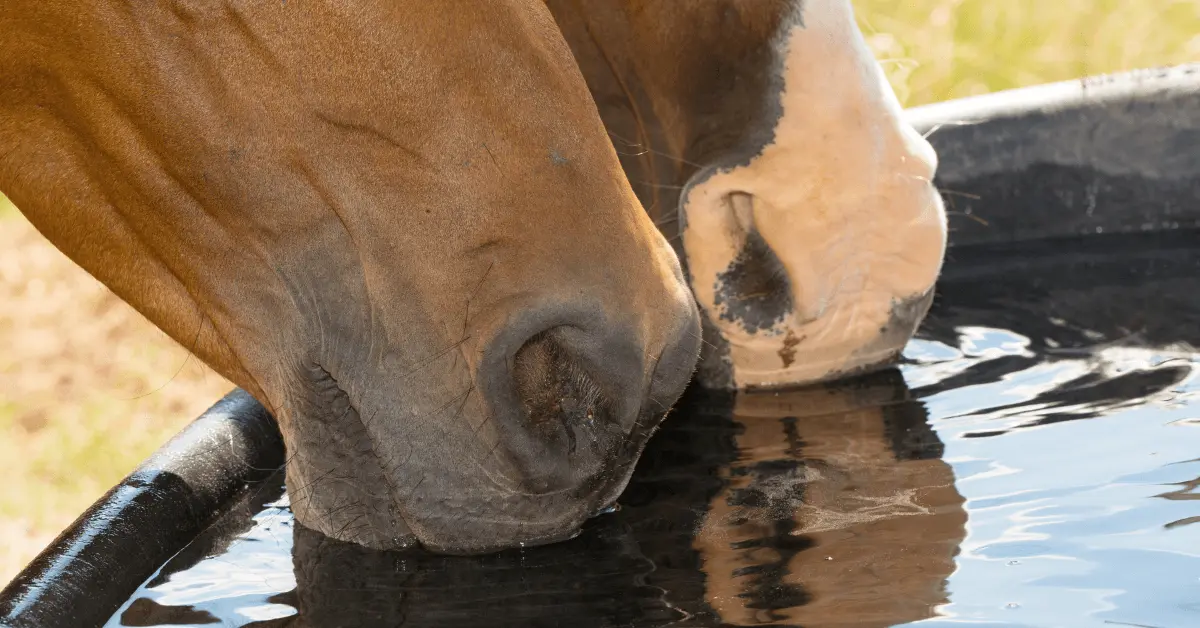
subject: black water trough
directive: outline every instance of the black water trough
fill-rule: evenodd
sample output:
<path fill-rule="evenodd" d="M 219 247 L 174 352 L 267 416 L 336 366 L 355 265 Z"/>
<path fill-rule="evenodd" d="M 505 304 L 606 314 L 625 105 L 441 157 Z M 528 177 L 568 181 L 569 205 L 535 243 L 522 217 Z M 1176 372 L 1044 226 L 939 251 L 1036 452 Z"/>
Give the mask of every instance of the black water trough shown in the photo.
<path fill-rule="evenodd" d="M 1194 233 L 1200 246 L 1200 65 L 1134 72 L 1040 86 L 938 104 L 909 110 L 912 122 L 931 139 L 940 156 L 938 181 L 950 212 L 952 268 L 955 250 L 1103 234 Z M 91 507 L 0 593 L 0 624 L 15 627 L 86 627 L 104 624 L 142 583 L 283 464 L 284 447 L 271 416 L 244 392 L 234 391 L 210 409 Z"/>

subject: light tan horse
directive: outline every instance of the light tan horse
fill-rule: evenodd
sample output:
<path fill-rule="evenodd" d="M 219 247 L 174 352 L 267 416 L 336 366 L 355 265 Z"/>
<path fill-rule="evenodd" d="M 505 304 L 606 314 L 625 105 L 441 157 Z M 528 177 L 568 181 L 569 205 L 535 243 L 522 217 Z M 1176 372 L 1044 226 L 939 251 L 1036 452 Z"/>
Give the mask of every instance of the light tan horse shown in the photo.
<path fill-rule="evenodd" d="M 927 311 L 945 250 L 946 226 L 942 202 L 931 183 L 937 159 L 930 145 L 903 121 L 901 107 L 858 29 L 849 0 L 625 0 L 617 2 L 549 1 L 581 66 L 635 192 L 680 254 L 706 325 L 699 379 L 710 387 L 747 388 L 783 386 L 834 379 L 891 361 L 906 343 Z"/>

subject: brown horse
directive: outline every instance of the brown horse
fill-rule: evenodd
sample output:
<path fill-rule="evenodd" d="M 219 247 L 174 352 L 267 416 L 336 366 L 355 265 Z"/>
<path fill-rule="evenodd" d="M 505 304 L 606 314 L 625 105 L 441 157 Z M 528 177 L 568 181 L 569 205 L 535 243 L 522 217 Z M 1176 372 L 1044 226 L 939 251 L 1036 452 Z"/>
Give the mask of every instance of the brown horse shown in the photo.
<path fill-rule="evenodd" d="M 901 122 L 897 104 L 854 24 L 848 0 L 550 1 L 340 3 L 297 0 L 231 2 L 10 0 L 0 10 L 0 187 L 55 245 L 205 362 L 273 410 L 289 447 L 288 483 L 298 521 L 333 537 L 383 549 L 419 541 L 431 549 L 466 553 L 563 538 L 619 495 L 646 440 L 688 381 L 703 343 L 705 383 L 739 387 L 801 383 L 873 366 L 894 357 L 921 318 L 940 265 L 945 231 L 929 147 Z M 706 313 L 702 342 L 697 302 Z"/>

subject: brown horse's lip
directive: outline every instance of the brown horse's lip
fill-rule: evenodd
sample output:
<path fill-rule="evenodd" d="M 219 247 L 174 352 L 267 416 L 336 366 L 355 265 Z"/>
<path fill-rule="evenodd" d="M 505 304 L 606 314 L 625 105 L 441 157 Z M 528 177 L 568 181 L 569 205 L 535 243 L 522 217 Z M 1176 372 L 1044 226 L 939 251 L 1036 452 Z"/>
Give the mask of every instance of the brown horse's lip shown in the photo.
<path fill-rule="evenodd" d="M 586 522 L 615 508 L 633 473 L 635 465 L 646 445 L 667 413 L 654 414 L 646 427 L 642 428 L 624 442 L 620 452 L 621 458 L 628 461 L 619 473 L 598 475 L 594 484 L 586 485 L 586 494 L 597 497 L 593 501 L 585 498 L 578 501 L 584 508 L 577 509 L 574 515 L 557 519 L 519 519 L 509 516 L 488 519 L 486 523 L 503 526 L 510 526 L 519 531 L 523 528 L 546 526 L 551 532 L 531 535 L 512 542 L 472 546 L 464 545 L 452 548 L 446 545 L 422 539 L 420 534 L 416 534 L 417 543 L 427 551 L 449 555 L 477 555 L 494 553 L 517 547 L 525 548 L 552 544 L 569 540 L 578 536 Z M 440 528 L 442 523 L 462 526 L 462 519 L 435 515 L 421 519 L 421 527 Z M 582 488 L 577 487 L 546 494 L 521 494 L 521 496 L 536 499 L 546 499 Z M 496 490 L 512 494 L 504 486 L 495 486 Z"/>
<path fill-rule="evenodd" d="M 426 543 L 422 541 L 418 541 L 424 550 L 433 553 L 451 556 L 475 556 L 493 554 L 518 548 L 523 549 L 550 545 L 571 540 L 582 534 L 582 523 L 561 532 L 540 536 L 530 537 L 515 544 L 499 545 L 486 545 L 462 549 Z"/>
<path fill-rule="evenodd" d="M 596 507 L 601 511 L 611 507 L 619 497 L 621 491 L 612 492 L 613 487 L 627 474 L 619 474 L 614 477 L 604 477 L 606 468 L 601 468 L 585 482 L 578 485 L 565 487 L 547 492 L 532 492 L 517 490 L 496 479 L 495 475 L 500 472 L 491 468 L 486 463 L 489 459 L 473 458 L 472 460 L 481 473 L 491 482 L 493 488 L 500 492 L 527 498 L 545 499 L 583 490 L 588 493 L 606 496 L 603 505 Z M 617 450 L 617 457 L 626 461 L 624 465 L 631 473 L 645 446 L 667 413 L 663 412 L 653 419 L 646 428 L 639 421 L 633 432 L 625 435 Z M 630 445 L 637 443 L 636 449 L 632 451 Z"/>

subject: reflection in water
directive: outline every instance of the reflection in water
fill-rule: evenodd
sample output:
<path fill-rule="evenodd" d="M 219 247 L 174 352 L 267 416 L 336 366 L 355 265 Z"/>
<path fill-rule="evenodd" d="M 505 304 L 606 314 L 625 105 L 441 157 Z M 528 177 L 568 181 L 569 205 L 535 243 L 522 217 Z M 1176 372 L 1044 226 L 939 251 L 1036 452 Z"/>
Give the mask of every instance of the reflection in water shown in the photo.
<path fill-rule="evenodd" d="M 297 582 L 297 603 L 302 619 L 290 626 L 477 626 L 484 617 L 489 625 L 565 625 L 580 617 L 584 624 L 627 625 L 636 620 L 666 623 L 680 616 L 658 603 L 661 592 L 640 583 L 654 567 L 639 552 L 630 535 L 621 526 L 601 525 L 560 551 L 509 552 L 477 559 L 434 556 L 424 553 L 386 554 L 335 541 L 305 529 L 296 529 L 294 553 Z"/>
<path fill-rule="evenodd" d="M 420 552 L 376 552 L 330 540 L 293 525 L 281 477 L 263 486 L 149 580 L 109 623 L 110 627 L 209 625 L 300 628 L 402 626 L 878 626 L 974 622 L 1013 626 L 1200 626 L 1200 447 L 1200 253 L 1188 233 L 1173 243 L 1169 237 L 1034 246 L 1014 252 L 958 251 L 921 338 L 910 344 L 901 368 L 845 383 L 786 393 L 730 396 L 693 390 L 648 447 L 617 511 L 596 518 L 571 542 L 471 558 L 434 556 Z"/>
<path fill-rule="evenodd" d="M 923 404 L 910 398 L 900 376 L 893 374 L 833 388 L 783 394 L 740 396 L 734 413 L 744 428 L 737 438 L 740 459 L 723 472 L 729 483 L 714 499 L 695 545 L 703 556 L 707 578 L 706 597 L 725 622 L 740 625 L 761 624 L 887 626 L 931 617 L 936 606 L 946 601 L 945 580 L 954 569 L 953 557 L 965 533 L 966 518 L 950 467 L 940 460 L 942 445 L 927 423 Z"/>
<path fill-rule="evenodd" d="M 379 552 L 332 540 L 287 521 L 283 501 L 260 504 L 257 524 L 250 530 L 226 530 L 220 559 L 204 559 L 198 544 L 178 557 L 118 617 L 123 626 L 201 625 L 242 615 L 243 627 L 476 626 L 485 617 L 488 625 L 537 626 L 790 625 L 821 615 L 825 624 L 888 625 L 928 617 L 945 598 L 944 585 L 966 519 L 948 467 L 937 458 L 942 448 L 919 403 L 912 400 L 895 370 L 843 385 L 789 393 L 738 396 L 735 409 L 731 396 L 691 391 L 680 415 L 666 425 L 646 453 L 617 511 L 592 520 L 581 535 L 568 542 L 471 558 L 439 556 L 417 551 Z M 253 568 L 254 554 L 284 550 L 291 532 L 293 581 L 273 592 L 263 588 L 274 564 Z M 207 570 L 228 569 L 233 559 L 242 583 L 217 578 L 201 586 L 194 577 Z"/>

